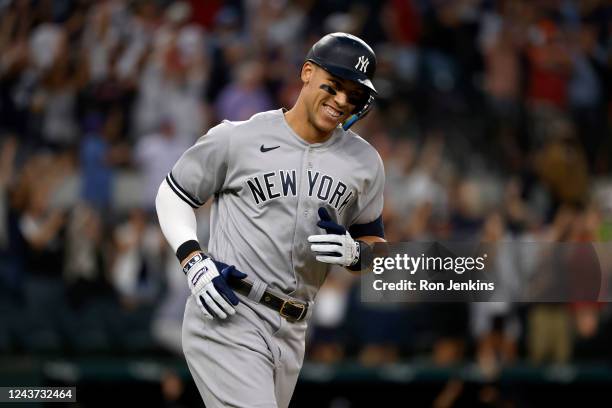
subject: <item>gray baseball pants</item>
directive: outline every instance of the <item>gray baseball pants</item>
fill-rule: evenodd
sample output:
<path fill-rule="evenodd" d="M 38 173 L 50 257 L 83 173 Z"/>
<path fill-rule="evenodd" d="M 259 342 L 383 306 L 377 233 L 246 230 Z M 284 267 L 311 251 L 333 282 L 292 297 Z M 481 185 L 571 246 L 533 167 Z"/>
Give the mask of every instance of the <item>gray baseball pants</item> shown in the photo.
<path fill-rule="evenodd" d="M 192 296 L 187 300 L 183 323 L 182 336 L 183 350 L 192 376 L 207 408 L 227 407 L 246 408 L 288 408 L 303 361 L 305 344 L 306 322 L 289 323 L 276 312 L 240 295 L 241 303 L 237 306 L 236 314 L 225 319 L 208 320 L 201 312 Z"/>

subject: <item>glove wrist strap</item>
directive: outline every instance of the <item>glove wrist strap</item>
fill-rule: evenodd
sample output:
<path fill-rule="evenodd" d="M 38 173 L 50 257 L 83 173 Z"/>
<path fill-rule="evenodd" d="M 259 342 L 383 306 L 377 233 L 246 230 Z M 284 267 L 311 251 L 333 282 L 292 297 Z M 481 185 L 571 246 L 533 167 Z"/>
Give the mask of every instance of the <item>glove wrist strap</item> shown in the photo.
<path fill-rule="evenodd" d="M 357 251 L 357 260 L 351 265 L 346 268 L 352 271 L 360 271 L 365 269 L 371 266 L 372 260 L 372 250 L 369 244 L 363 241 L 358 240 L 356 241 Z"/>
<path fill-rule="evenodd" d="M 213 261 L 208 257 L 202 253 L 194 255 L 191 259 L 188 260 L 186 267 L 183 270 L 187 278 L 189 286 L 193 292 L 198 291 L 204 286 L 211 282 L 219 274 Z M 188 269 L 187 265 L 190 265 Z"/>
<path fill-rule="evenodd" d="M 361 256 L 360 257 L 361 250 L 361 246 L 359 241 L 354 241 L 353 244 L 353 250 L 352 248 L 353 256 L 353 260 L 350 266 L 352 266 L 360 264 L 360 260 Z"/>
<path fill-rule="evenodd" d="M 185 260 L 185 262 L 182 269 L 185 275 L 188 275 L 191 270 L 197 265 L 203 262 L 207 257 L 203 252 L 195 252 L 192 254 L 190 254 L 189 258 Z"/>

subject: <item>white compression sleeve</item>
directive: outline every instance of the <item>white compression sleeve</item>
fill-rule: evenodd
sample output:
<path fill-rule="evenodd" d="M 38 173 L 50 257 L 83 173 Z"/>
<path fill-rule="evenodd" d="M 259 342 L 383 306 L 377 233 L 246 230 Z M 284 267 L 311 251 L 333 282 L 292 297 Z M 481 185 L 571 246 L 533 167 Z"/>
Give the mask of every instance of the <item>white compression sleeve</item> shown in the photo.
<path fill-rule="evenodd" d="M 155 202 L 158 219 L 163 233 L 166 239 L 175 253 L 180 245 L 190 240 L 197 240 L 197 222 L 193 208 L 176 195 L 171 189 L 166 180 L 164 180 L 159 187 Z"/>

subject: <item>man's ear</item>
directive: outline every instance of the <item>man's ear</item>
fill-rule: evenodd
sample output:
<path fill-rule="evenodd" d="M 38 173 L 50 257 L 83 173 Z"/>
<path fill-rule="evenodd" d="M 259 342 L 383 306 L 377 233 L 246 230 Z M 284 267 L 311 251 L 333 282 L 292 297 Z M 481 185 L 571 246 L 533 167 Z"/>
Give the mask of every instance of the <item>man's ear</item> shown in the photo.
<path fill-rule="evenodd" d="M 307 60 L 302 67 L 301 74 L 301 79 L 304 84 L 308 84 L 312 78 L 314 74 L 315 68 L 313 64 Z"/>

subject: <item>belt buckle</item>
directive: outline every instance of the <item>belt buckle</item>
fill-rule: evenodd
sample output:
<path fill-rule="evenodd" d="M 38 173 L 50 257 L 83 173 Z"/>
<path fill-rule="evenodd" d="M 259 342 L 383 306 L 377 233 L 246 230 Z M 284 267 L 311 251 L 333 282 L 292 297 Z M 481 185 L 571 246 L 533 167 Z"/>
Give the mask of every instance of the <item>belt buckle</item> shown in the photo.
<path fill-rule="evenodd" d="M 306 305 L 302 304 L 302 303 L 290 300 L 284 300 L 282 305 L 279 311 L 279 314 L 290 322 L 294 322 L 298 321 L 302 318 L 304 314 L 306 309 Z M 298 308 L 301 308 L 301 312 L 299 316 L 295 318 L 286 314 L 284 310 L 287 305 L 288 304 L 289 304 Z"/>

